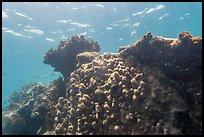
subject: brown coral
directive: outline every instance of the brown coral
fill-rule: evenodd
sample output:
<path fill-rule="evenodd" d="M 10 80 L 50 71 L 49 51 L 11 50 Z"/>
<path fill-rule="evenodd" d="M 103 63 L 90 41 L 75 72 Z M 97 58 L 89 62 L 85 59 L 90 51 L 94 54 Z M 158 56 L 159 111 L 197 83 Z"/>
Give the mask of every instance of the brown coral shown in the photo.
<path fill-rule="evenodd" d="M 86 51 L 89 52 L 93 51 L 98 52 L 100 51 L 100 47 L 97 42 L 96 42 L 89 40 L 89 41 L 85 39 L 83 35 L 79 35 L 81 36 L 73 36 L 72 38 L 61 42 L 57 49 L 52 49 L 48 51 L 44 57 L 44 61 L 42 61 L 46 64 L 49 64 L 56 69 L 54 70 L 57 71 L 58 71 L 62 73 L 62 74 L 65 78 L 69 76 L 70 73 L 74 70 L 77 63 L 76 57 L 78 54 Z"/>
<path fill-rule="evenodd" d="M 86 134 L 90 135 L 105 134 L 155 135 L 182 134 L 186 135 L 191 134 L 202 134 L 202 110 L 202 98 L 201 71 L 202 73 L 201 45 L 202 39 L 192 37 L 190 33 L 184 32 L 180 34 L 178 39 L 172 39 L 160 37 L 155 37 L 149 32 L 136 42 L 128 46 L 121 48 L 120 53 L 106 53 L 102 55 L 92 52 L 77 51 L 75 55 L 70 58 L 79 60 L 76 68 L 68 69 L 61 61 L 62 68 L 67 70 L 60 70 L 67 79 L 64 81 L 60 78 L 42 91 L 33 93 L 34 99 L 29 98 L 21 108 L 18 104 L 11 108 L 9 112 L 18 108 L 18 114 L 24 114 L 25 107 L 33 109 L 27 109 L 32 118 L 40 118 L 46 123 L 42 129 L 38 126 L 34 128 L 35 132 L 40 128 L 40 133 L 48 134 L 71 135 L 82 135 Z M 58 48 L 60 52 L 67 52 L 66 49 L 77 47 L 74 43 L 87 41 L 80 37 L 74 37 L 70 40 L 65 42 Z M 63 53 L 62 58 L 68 57 L 67 53 Z M 95 51 L 97 46 L 89 47 L 89 48 Z M 29 91 L 40 89 L 36 87 Z M 58 51 L 54 50 L 53 53 Z M 44 113 L 42 110 L 46 110 Z"/>

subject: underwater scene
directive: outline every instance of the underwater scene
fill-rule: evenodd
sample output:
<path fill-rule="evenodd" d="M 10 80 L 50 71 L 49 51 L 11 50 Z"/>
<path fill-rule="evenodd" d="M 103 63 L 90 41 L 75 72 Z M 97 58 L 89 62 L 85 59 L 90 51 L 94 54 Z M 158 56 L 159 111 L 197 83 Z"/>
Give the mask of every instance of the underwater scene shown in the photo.
<path fill-rule="evenodd" d="M 202 2 L 197 2 L 2 2 L 2 135 L 8 135 L 202 135 Z"/>

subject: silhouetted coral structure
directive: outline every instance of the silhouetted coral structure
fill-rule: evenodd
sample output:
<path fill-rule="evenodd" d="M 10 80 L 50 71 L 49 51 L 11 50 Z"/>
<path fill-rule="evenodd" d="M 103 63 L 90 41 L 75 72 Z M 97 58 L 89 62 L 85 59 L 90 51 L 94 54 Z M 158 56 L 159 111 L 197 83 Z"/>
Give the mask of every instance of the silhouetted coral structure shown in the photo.
<path fill-rule="evenodd" d="M 100 51 L 100 47 L 97 42 L 94 42 L 94 41 L 90 39 L 88 40 L 84 39 L 84 36 L 82 35 L 78 36 L 73 36 L 72 38 L 61 42 L 57 49 L 52 49 L 47 52 L 44 58 L 44 61 L 42 61 L 46 64 L 50 64 L 53 68 L 54 66 L 55 71 L 58 71 L 62 73 L 62 74 L 65 78 L 74 70 L 77 63 L 76 57 L 79 53 L 86 52 L 86 51 L 89 52 L 93 51 L 98 52 Z"/>
<path fill-rule="evenodd" d="M 45 56 L 44 63 L 49 64 L 62 73 L 64 80 L 60 78 L 54 81 L 47 87 L 41 84 L 37 84 L 30 88 L 14 94 L 11 99 L 11 104 L 3 114 L 3 134 L 42 134 L 46 135 L 50 134 L 65 135 L 81 135 L 85 134 L 92 135 L 108 134 L 113 135 L 119 134 L 142 135 L 167 135 L 171 134 L 186 135 L 191 135 L 202 134 L 202 46 L 202 39 L 193 37 L 187 32 L 182 32 L 177 39 L 159 37 L 155 37 L 149 32 L 140 39 L 129 46 L 124 46 L 119 49 L 119 53 L 104 53 L 102 56 L 97 53 L 100 49 L 99 45 L 95 42 L 88 42 L 83 36 L 75 37 L 61 43 L 56 50 L 50 50 Z M 23 102 L 16 101 L 19 96 L 24 96 Z"/>

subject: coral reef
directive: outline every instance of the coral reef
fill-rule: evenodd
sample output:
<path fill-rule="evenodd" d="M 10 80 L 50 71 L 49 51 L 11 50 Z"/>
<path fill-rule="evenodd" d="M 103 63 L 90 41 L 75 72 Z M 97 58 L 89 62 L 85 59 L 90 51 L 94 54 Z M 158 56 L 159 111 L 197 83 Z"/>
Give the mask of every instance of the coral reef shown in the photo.
<path fill-rule="evenodd" d="M 76 66 L 78 67 L 79 66 L 83 64 L 85 64 L 90 62 L 96 57 L 100 55 L 96 52 L 84 52 L 79 54 L 78 54 L 76 58 L 78 63 Z"/>
<path fill-rule="evenodd" d="M 86 52 L 99 52 L 100 50 L 100 45 L 98 45 L 98 43 L 90 39 L 88 40 L 85 39 L 83 35 L 79 35 L 81 36 L 73 36 L 72 38 L 61 42 L 57 49 L 52 49 L 48 51 L 44 57 L 44 61 L 42 61 L 46 64 L 50 64 L 53 68 L 54 66 L 55 71 L 57 71 L 61 72 L 65 79 L 73 70 L 74 70 L 77 63 L 76 57 L 79 53 Z"/>
<path fill-rule="evenodd" d="M 36 101 L 40 98 L 39 97 L 38 95 L 43 93 L 46 89 L 46 87 L 42 84 L 38 83 L 40 84 L 36 84 L 33 86 L 29 85 L 31 86 L 30 90 L 28 87 L 28 89 L 24 87 L 21 91 L 17 92 L 14 93 L 10 98 L 10 104 L 7 109 L 8 110 L 4 112 L 2 116 L 3 125 L 2 130 L 3 134 L 35 134 L 35 128 L 39 128 L 34 126 L 39 126 L 41 125 L 43 121 L 39 121 L 42 119 L 33 119 L 32 113 L 35 111 L 34 108 L 35 105 L 40 105 L 40 103 Z M 39 113 L 36 113 L 36 116 L 39 116 Z M 43 110 L 44 111 L 45 111 L 44 107 Z"/>
<path fill-rule="evenodd" d="M 139 40 L 135 43 L 121 51 L 120 50 L 120 55 L 125 58 L 134 58 L 131 60 L 135 60 L 139 61 L 142 65 L 154 66 L 158 68 L 168 76 L 168 78 L 172 79 L 181 83 L 187 80 L 192 80 L 200 76 L 202 68 L 202 59 L 200 55 L 202 55 L 202 46 L 200 46 L 202 42 L 203 41 L 199 38 L 193 38 L 188 32 L 184 32 L 180 34 L 179 33 L 179 37 L 176 41 L 176 39 L 172 39 L 160 37 L 156 37 L 152 38 L 152 34 L 148 32 L 150 38 L 149 38 L 145 35 Z"/>
<path fill-rule="evenodd" d="M 189 106 L 195 105 L 196 104 L 201 104 L 196 102 L 201 99 L 202 92 L 201 87 L 202 76 L 201 78 L 202 70 L 202 40 L 198 37 L 192 37 L 189 32 L 182 32 L 177 39 L 172 39 L 160 37 L 155 37 L 144 41 L 145 37 L 139 40 L 135 43 L 121 51 L 120 50 L 120 55 L 125 58 L 129 62 L 136 63 L 140 63 L 144 66 L 148 66 L 152 69 L 156 69 L 161 71 L 170 80 L 174 81 L 178 91 L 187 102 Z M 151 33 L 148 34 L 152 35 Z"/>
<path fill-rule="evenodd" d="M 129 46 L 124 46 L 119 49 L 119 53 L 105 53 L 101 55 L 97 53 L 100 49 L 97 43 L 90 43 L 82 37 L 73 37 L 69 40 L 61 43 L 57 50 L 50 50 L 45 57 L 44 62 L 49 64 L 62 73 L 65 79 L 60 78 L 54 81 L 47 87 L 41 84 L 37 84 L 14 94 L 11 98 L 12 105 L 3 113 L 3 134 L 17 134 L 72 135 L 155 135 L 202 135 L 202 83 L 202 39 L 198 37 L 194 37 L 188 32 L 182 32 L 177 39 L 158 37 L 153 37 L 152 33 L 149 32 L 140 39 Z"/>
<path fill-rule="evenodd" d="M 51 83 L 48 87 L 42 84 L 36 84 L 29 89 L 25 88 L 18 92 L 15 92 L 10 98 L 10 104 L 5 112 L 3 112 L 2 118 L 3 124 L 2 129 L 2 133 L 7 135 L 12 134 L 18 134 L 22 135 L 25 134 L 29 135 L 38 134 L 43 131 L 43 132 L 48 131 L 52 129 L 54 124 L 54 117 L 56 114 L 56 110 L 54 109 L 54 105 L 55 105 L 59 97 L 59 96 L 63 96 L 65 92 L 64 88 L 65 86 L 62 80 L 62 78 L 59 78 Z"/>

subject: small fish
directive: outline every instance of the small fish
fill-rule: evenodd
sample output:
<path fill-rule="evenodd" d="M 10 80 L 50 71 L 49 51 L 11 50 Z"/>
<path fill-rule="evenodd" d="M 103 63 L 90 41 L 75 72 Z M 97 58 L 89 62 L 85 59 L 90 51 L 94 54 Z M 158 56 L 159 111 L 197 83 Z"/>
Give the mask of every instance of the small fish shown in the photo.
<path fill-rule="evenodd" d="M 50 76 L 53 76 L 57 73 L 51 73 Z"/>
<path fill-rule="evenodd" d="M 33 76 L 36 78 L 38 78 L 40 76 L 36 74 L 36 75 Z"/>
<path fill-rule="evenodd" d="M 40 127 L 37 131 L 36 135 L 37 134 L 38 135 L 42 129 L 42 127 Z"/>
<path fill-rule="evenodd" d="M 133 31 L 131 34 L 131 36 L 135 35 L 136 33 L 136 31 Z"/>
<path fill-rule="evenodd" d="M 6 76 L 7 74 L 7 72 L 3 72 L 2 76 Z"/>

